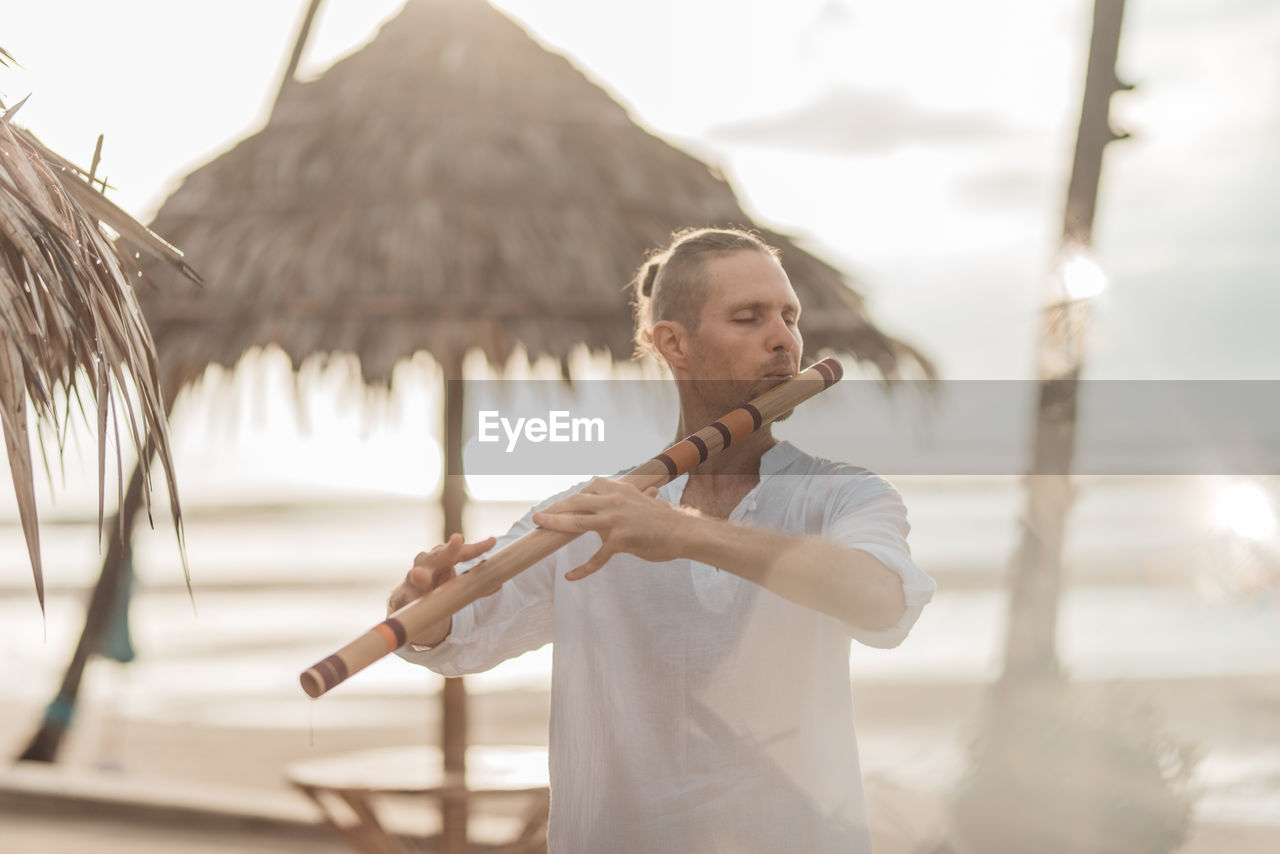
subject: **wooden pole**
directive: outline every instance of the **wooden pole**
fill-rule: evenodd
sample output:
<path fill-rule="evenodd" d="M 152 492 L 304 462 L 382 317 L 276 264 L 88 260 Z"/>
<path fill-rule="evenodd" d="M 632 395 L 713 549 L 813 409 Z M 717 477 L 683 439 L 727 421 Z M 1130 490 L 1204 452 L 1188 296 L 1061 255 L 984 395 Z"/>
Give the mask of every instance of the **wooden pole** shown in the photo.
<path fill-rule="evenodd" d="M 1032 466 L 1028 480 L 1027 503 L 1011 587 L 1002 681 L 1017 679 L 1056 679 L 1060 674 L 1055 641 L 1062 581 L 1062 551 L 1066 519 L 1073 497 L 1070 475 L 1074 460 L 1079 380 L 1089 305 L 1064 294 L 1061 281 L 1051 280 L 1038 354 L 1039 389 Z M 1108 121 L 1111 95 L 1133 87 L 1120 82 L 1115 72 L 1125 0 L 1096 0 L 1086 82 L 1062 230 L 1062 255 L 1085 250 L 1092 246 L 1092 230 L 1105 145 L 1129 135 L 1115 132 Z"/>
<path fill-rule="evenodd" d="M 47 706 L 42 720 L 17 761 L 55 762 L 63 739 L 73 722 L 79 689 L 88 660 L 100 651 L 111 617 L 115 612 L 122 594 L 125 558 L 131 547 L 132 532 L 139 512 L 144 504 L 143 496 L 144 480 L 142 460 L 135 464 L 121 507 L 106 529 L 112 532 L 97 582 L 91 595 L 80 637 L 57 693 Z M 175 377 L 162 386 L 165 418 L 169 418 L 176 400 L 178 384 Z M 155 445 L 148 441 L 144 446 L 143 453 L 149 461 L 154 457 Z"/>
<path fill-rule="evenodd" d="M 285 90 L 293 81 L 315 17 L 321 4 L 322 0 L 311 0 L 305 13 L 296 38 L 289 62 L 281 80 L 274 103 L 278 103 L 281 96 Z"/>
<path fill-rule="evenodd" d="M 1109 110 L 1111 96 L 1118 91 L 1130 91 L 1134 86 L 1120 81 L 1115 69 L 1121 32 L 1125 0 L 1095 0 L 1093 26 L 1080 122 L 1068 189 L 1063 229 L 1063 241 L 1065 245 L 1091 246 L 1093 225 L 1105 146 L 1114 141 L 1129 138 L 1129 133 L 1115 131 L 1110 123 Z"/>
<path fill-rule="evenodd" d="M 467 499 L 463 466 L 464 416 L 465 390 L 462 374 L 462 353 L 455 353 L 444 361 L 445 397 L 443 419 L 445 461 L 442 491 L 443 519 L 442 543 L 454 533 L 464 533 L 463 515 Z M 445 778 L 465 779 L 465 758 L 467 743 L 467 698 L 464 680 L 460 678 L 446 678 L 442 690 L 441 745 Z M 442 830 L 441 851 L 445 854 L 464 854 L 468 849 L 468 806 L 465 798 L 447 797 L 442 800 Z"/>
<path fill-rule="evenodd" d="M 79 689 L 86 666 L 91 657 L 99 652 L 109 622 L 117 606 L 124 578 L 124 559 L 138 511 L 142 505 L 143 473 L 139 463 L 134 468 L 126 493 L 124 504 L 108 529 L 112 532 L 97 583 L 93 589 L 81 634 L 58 691 L 46 707 L 44 716 L 18 760 L 23 761 L 55 762 L 64 737 L 73 722 Z M 123 522 L 123 535 L 118 534 L 116 525 Z M 147 454 L 152 451 L 148 443 Z"/>
<path fill-rule="evenodd" d="M 1063 262 L 1089 249 L 1105 145 L 1123 135 L 1112 132 L 1108 121 L 1110 96 L 1123 88 L 1115 76 L 1124 0 L 1095 0 L 1088 66 L 1076 146 L 1066 200 L 1061 245 L 1054 276 L 1050 277 L 1037 358 L 1038 390 L 1032 463 L 1026 479 L 1025 512 L 1019 547 L 1012 564 L 1003 672 L 988 692 L 972 764 L 955 796 L 951 829 L 938 852 L 986 852 L 992 854 L 1038 850 L 1076 852 L 1133 848 L 1115 839 L 1114 817 L 1121 814 L 1127 826 L 1153 820 L 1145 797 L 1160 768 L 1133 763 L 1144 748 L 1127 749 L 1108 761 L 1128 778 L 1099 790 L 1093 784 L 1100 750 L 1125 741 L 1119 730 L 1106 736 L 1087 710 L 1073 707 L 1058 660 L 1056 640 L 1063 575 L 1062 558 L 1066 519 L 1071 506 L 1079 386 L 1090 307 L 1087 299 L 1069 292 Z M 1149 843 L 1145 850 L 1170 850 Z"/>

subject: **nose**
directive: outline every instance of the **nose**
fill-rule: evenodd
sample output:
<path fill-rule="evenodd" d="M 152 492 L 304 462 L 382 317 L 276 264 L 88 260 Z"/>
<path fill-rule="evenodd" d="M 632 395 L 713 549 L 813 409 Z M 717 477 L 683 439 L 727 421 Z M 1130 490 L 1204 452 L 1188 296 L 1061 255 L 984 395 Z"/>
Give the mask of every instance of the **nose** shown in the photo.
<path fill-rule="evenodd" d="M 800 334 L 797 327 L 790 325 L 779 315 L 774 317 L 769 324 L 767 332 L 767 346 L 772 352 L 779 353 L 793 352 L 799 348 Z"/>

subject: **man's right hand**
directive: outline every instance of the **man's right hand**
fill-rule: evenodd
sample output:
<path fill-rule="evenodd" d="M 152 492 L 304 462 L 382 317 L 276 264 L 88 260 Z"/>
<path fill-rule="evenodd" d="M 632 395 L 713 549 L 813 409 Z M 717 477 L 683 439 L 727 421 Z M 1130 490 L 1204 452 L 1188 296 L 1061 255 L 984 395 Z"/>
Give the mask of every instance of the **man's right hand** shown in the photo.
<path fill-rule="evenodd" d="M 493 537 L 474 543 L 464 543 L 462 536 L 455 533 L 444 543 L 427 552 L 419 553 L 404 580 L 391 594 L 388 601 L 388 615 L 412 601 L 425 595 L 456 576 L 455 563 L 478 557 L 493 547 L 497 539 Z M 448 617 L 429 626 L 417 635 L 408 639 L 409 643 L 433 647 L 443 642 L 451 632 L 452 617 Z"/>

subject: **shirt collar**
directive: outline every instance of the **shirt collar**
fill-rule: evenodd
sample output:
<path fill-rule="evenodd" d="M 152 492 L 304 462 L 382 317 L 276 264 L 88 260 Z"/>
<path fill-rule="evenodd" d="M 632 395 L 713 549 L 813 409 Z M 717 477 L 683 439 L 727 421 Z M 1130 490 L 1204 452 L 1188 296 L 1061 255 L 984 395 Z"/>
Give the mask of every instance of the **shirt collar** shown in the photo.
<path fill-rule="evenodd" d="M 801 451 L 788 441 L 783 440 L 769 449 L 762 456 L 760 464 L 760 474 L 761 478 L 780 472 L 801 455 Z"/>
<path fill-rule="evenodd" d="M 779 442 L 765 452 L 761 458 L 759 471 L 760 481 L 743 501 L 749 509 L 754 509 L 759 491 L 767 478 L 780 472 L 802 455 L 801 451 L 789 442 L 784 440 Z M 686 472 L 662 488 L 669 493 L 663 496 L 677 505 L 680 501 L 689 476 Z"/>

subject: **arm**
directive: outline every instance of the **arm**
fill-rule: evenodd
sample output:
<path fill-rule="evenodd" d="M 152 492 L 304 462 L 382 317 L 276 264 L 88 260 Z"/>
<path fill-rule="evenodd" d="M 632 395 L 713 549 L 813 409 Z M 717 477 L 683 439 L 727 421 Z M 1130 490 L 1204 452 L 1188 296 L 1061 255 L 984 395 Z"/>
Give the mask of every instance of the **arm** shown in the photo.
<path fill-rule="evenodd" d="M 824 539 L 763 530 L 698 515 L 655 499 L 656 489 L 643 494 L 631 486 L 603 480 L 533 516 L 534 522 L 557 531 L 598 531 L 604 545 L 592 558 L 566 575 L 569 580 L 578 580 L 598 570 L 616 553 L 625 552 L 656 562 L 686 557 L 716 566 L 756 583 L 793 602 L 840 619 L 848 625 L 875 633 L 895 627 L 906 616 L 907 606 L 902 576 L 866 551 Z"/>
<path fill-rule="evenodd" d="M 690 514 L 681 514 L 687 521 L 672 530 L 682 556 L 718 567 L 753 582 L 790 601 L 837 618 L 846 623 L 872 630 L 885 630 L 898 622 L 906 611 L 902 579 L 870 554 L 817 538 L 764 530 Z"/>

